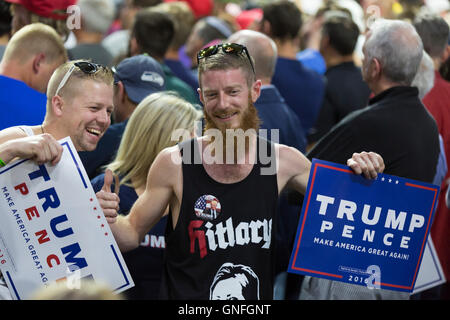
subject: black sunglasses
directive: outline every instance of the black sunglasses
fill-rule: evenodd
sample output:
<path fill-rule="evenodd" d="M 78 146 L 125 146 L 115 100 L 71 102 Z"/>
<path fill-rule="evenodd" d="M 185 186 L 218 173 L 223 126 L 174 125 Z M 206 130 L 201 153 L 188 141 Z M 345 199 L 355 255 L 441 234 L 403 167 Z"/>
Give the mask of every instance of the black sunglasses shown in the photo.
<path fill-rule="evenodd" d="M 67 82 L 70 76 L 73 72 L 75 68 L 76 67 L 77 67 L 83 72 L 86 74 L 91 74 L 95 73 L 100 69 L 98 68 L 103 67 L 103 66 L 93 63 L 86 61 L 81 61 L 73 64 L 72 66 L 67 72 L 62 79 L 54 95 L 58 95 L 59 92 L 62 88 Z"/>
<path fill-rule="evenodd" d="M 240 54 L 243 52 L 245 53 L 252 68 L 254 74 L 255 72 L 254 66 L 247 48 L 244 46 L 239 44 L 233 43 L 224 43 L 222 44 L 214 45 L 203 49 L 198 52 L 197 57 L 197 63 L 199 64 L 201 59 L 203 59 L 209 57 L 218 53 L 219 49 L 221 48 L 224 53 L 231 54 Z"/>

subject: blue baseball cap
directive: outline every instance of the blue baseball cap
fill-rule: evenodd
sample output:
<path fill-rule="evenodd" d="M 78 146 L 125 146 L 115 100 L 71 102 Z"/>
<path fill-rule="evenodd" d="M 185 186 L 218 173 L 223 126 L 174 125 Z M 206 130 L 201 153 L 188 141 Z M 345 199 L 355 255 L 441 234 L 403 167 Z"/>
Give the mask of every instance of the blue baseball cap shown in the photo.
<path fill-rule="evenodd" d="M 121 81 L 130 100 L 137 104 L 139 104 L 147 95 L 165 90 L 165 76 L 161 66 L 158 61 L 157 61 L 148 55 L 137 55 L 123 60 L 115 67 L 112 68 L 114 75 L 114 79 L 115 83 Z"/>

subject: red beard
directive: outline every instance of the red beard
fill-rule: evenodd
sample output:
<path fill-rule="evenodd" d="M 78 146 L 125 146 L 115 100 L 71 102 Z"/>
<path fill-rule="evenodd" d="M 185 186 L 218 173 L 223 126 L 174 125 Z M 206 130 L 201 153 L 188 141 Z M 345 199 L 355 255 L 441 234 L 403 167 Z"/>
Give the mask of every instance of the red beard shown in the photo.
<path fill-rule="evenodd" d="M 260 119 L 258 115 L 257 110 L 252 101 L 249 95 L 248 103 L 248 107 L 243 111 L 242 116 L 241 122 L 238 129 L 241 129 L 245 131 L 249 129 L 254 129 L 256 132 L 260 126 Z M 205 124 L 205 130 L 212 129 L 217 129 L 221 131 L 225 135 L 225 130 L 230 128 L 225 127 L 220 129 L 217 125 L 204 110 Z"/>
<path fill-rule="evenodd" d="M 243 111 L 241 115 L 241 120 L 238 128 L 233 128 L 225 126 L 219 127 L 204 110 L 205 124 L 205 132 L 209 129 L 216 129 L 220 131 L 222 135 L 223 139 L 223 160 L 226 159 L 227 151 L 228 148 L 232 148 L 235 162 L 236 164 L 238 152 L 238 140 L 236 135 L 232 141 L 228 141 L 226 131 L 229 130 L 237 130 L 241 129 L 245 133 L 252 128 L 257 135 L 261 122 L 257 110 L 252 101 L 249 95 L 248 103 L 248 107 Z M 249 140 L 247 137 L 245 140 L 245 152 L 247 152 L 249 148 Z M 210 143 L 214 143 L 214 136 L 213 138 Z"/>

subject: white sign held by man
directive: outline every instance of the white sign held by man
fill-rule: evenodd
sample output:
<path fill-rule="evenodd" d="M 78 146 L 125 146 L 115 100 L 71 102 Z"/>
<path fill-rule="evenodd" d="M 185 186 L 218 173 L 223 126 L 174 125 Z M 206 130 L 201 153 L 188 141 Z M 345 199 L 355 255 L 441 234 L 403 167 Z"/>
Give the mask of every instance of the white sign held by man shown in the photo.
<path fill-rule="evenodd" d="M 107 284 L 118 293 L 135 286 L 90 183 L 89 179 L 70 139 L 66 138 L 59 141 L 64 148 L 61 161 L 55 167 L 49 164 L 39 165 L 29 160 L 19 160 L 0 169 L 0 251 L 4 254 L 0 268 L 14 299 L 27 299 L 37 290 L 59 280 L 66 279 L 68 285 L 76 286 L 80 279 L 91 279 Z"/>

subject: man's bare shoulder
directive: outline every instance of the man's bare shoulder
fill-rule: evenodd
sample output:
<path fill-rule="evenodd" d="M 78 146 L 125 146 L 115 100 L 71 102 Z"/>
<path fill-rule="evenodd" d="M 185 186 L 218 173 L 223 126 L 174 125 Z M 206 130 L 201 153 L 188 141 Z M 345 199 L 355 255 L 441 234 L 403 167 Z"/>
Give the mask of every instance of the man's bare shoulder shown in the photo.
<path fill-rule="evenodd" d="M 280 170 L 286 170 L 288 171 L 293 170 L 297 171 L 302 168 L 308 170 L 310 166 L 310 162 L 300 151 L 295 148 L 286 145 L 280 144 L 274 144 L 279 158 Z"/>
<path fill-rule="evenodd" d="M 295 148 L 280 144 L 275 144 L 276 149 L 278 157 L 278 172 L 277 176 L 279 188 L 281 190 L 287 185 L 289 185 L 295 189 L 302 191 L 306 188 L 306 184 L 309 173 L 311 166 L 311 162 L 299 151 Z"/>
<path fill-rule="evenodd" d="M 177 145 L 163 149 L 158 155 L 150 168 L 147 178 L 146 192 L 143 195 L 157 194 L 162 195 L 174 195 L 181 200 L 182 184 L 182 168 L 180 151 Z"/>
<path fill-rule="evenodd" d="M 182 159 L 179 147 L 177 145 L 163 149 L 159 154 L 158 154 L 150 168 L 147 180 L 148 185 L 159 186 L 169 186 L 173 187 L 181 183 L 182 171 Z"/>
<path fill-rule="evenodd" d="M 182 159 L 180 151 L 178 145 L 174 145 L 176 146 L 168 147 L 166 148 L 161 151 L 156 158 L 152 166 L 156 166 L 160 169 L 171 170 L 181 167 L 181 163 Z"/>

